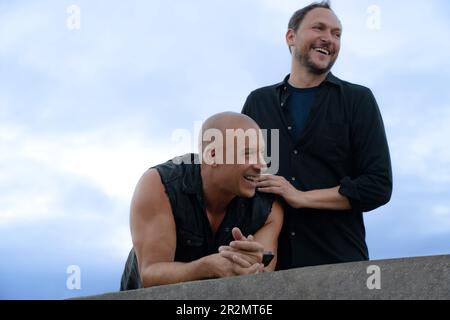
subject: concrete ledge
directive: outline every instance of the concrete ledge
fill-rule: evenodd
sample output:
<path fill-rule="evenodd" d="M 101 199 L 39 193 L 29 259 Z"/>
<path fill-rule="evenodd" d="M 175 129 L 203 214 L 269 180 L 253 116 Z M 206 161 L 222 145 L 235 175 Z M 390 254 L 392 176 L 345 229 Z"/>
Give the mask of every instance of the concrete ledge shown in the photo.
<path fill-rule="evenodd" d="M 445 256 L 423 257 L 351 263 L 303 268 L 257 275 L 214 280 L 199 281 L 132 291 L 114 293 L 84 298 L 87 299 L 109 299 L 118 300 L 139 299 L 162 300 L 261 300 L 356 299 L 450 299 L 450 255 Z M 374 273 L 368 271 L 368 267 L 374 265 L 380 268 L 381 290 L 375 289 L 369 290 L 367 284 L 368 280 Z"/>

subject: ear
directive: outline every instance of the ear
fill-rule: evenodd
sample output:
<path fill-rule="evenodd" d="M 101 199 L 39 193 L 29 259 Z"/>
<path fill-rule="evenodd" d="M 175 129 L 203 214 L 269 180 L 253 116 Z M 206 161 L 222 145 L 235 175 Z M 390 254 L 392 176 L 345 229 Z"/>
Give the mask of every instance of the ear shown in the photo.
<path fill-rule="evenodd" d="M 295 31 L 293 29 L 289 29 L 287 30 L 285 38 L 286 38 L 286 42 L 289 47 L 294 46 L 295 40 Z"/>
<path fill-rule="evenodd" d="M 204 163 L 213 167 L 216 167 L 217 165 L 216 156 L 216 152 L 214 148 L 209 146 L 207 147 L 206 147 L 203 153 L 203 161 Z"/>

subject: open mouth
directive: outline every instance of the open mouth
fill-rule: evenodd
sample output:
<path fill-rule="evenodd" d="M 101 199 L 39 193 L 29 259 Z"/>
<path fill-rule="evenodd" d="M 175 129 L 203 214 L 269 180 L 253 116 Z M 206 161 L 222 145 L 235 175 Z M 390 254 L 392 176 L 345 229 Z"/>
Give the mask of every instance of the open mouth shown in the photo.
<path fill-rule="evenodd" d="M 329 56 L 331 53 L 329 49 L 321 47 L 316 47 L 318 48 L 313 48 L 313 50 L 324 55 L 325 55 Z"/>

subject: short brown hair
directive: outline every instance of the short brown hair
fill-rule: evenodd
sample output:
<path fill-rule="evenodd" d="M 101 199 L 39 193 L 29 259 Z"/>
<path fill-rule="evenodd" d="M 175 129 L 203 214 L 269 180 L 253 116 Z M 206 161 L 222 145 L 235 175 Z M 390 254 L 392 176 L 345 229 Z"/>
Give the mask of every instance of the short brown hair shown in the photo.
<path fill-rule="evenodd" d="M 292 29 L 295 31 L 297 31 L 301 23 L 304 19 L 307 13 L 314 9 L 319 8 L 323 8 L 331 10 L 331 4 L 329 0 L 324 0 L 326 1 L 316 2 L 311 4 L 295 12 L 291 18 L 288 25 L 288 29 Z"/>

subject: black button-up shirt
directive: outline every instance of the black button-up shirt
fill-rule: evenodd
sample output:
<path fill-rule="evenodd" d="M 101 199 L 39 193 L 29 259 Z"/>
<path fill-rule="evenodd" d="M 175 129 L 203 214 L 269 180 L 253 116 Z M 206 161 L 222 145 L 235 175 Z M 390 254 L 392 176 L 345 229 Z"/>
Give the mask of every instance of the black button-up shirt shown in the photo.
<path fill-rule="evenodd" d="M 343 81 L 329 73 L 325 81 L 321 84 L 304 129 L 299 137 L 293 137 L 283 110 L 290 95 L 288 83 L 289 74 L 282 83 L 256 90 L 249 95 L 242 112 L 255 120 L 262 129 L 279 129 L 279 166 L 278 175 L 283 176 L 298 189 L 304 191 L 332 188 L 340 185 L 339 192 L 349 199 L 353 209 L 346 211 L 338 211 L 286 208 L 283 229 L 279 240 L 278 269 L 365 260 L 369 258 L 365 237 L 365 230 L 362 212 L 371 211 L 385 204 L 390 200 L 392 189 L 392 174 L 389 151 L 382 118 L 376 101 L 372 93 L 368 88 Z M 267 141 L 267 149 L 270 154 L 274 141 Z"/>

